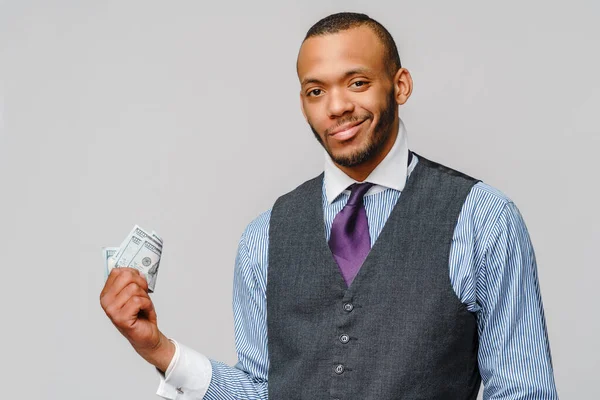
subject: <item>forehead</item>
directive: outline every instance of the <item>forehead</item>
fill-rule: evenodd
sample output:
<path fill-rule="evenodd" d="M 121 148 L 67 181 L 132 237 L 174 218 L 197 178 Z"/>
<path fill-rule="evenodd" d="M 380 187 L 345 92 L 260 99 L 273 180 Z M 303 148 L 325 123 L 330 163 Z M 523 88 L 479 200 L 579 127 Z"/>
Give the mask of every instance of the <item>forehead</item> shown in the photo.
<path fill-rule="evenodd" d="M 297 70 L 300 81 L 308 76 L 321 78 L 328 77 L 333 78 L 337 75 L 342 74 L 349 69 L 364 68 L 371 70 L 376 73 L 384 72 L 384 47 L 381 41 L 369 27 L 361 26 L 331 34 L 326 34 L 309 38 L 301 46 L 298 57 Z"/>

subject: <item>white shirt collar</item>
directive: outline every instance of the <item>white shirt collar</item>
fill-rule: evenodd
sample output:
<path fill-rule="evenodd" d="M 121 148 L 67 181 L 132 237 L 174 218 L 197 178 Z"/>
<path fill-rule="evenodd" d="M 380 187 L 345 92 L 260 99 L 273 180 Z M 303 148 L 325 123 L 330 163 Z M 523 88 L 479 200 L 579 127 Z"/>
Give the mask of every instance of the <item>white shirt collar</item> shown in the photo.
<path fill-rule="evenodd" d="M 409 155 L 408 150 L 407 132 L 402 120 L 400 118 L 398 135 L 390 151 L 365 180 L 364 182 L 369 182 L 375 184 L 366 194 L 367 195 L 375 193 L 389 188 L 400 191 L 404 189 L 406 181 L 408 169 L 407 164 Z M 358 182 L 346 174 L 335 165 L 329 154 L 325 151 L 324 181 L 327 199 L 329 205 L 352 184 Z"/>

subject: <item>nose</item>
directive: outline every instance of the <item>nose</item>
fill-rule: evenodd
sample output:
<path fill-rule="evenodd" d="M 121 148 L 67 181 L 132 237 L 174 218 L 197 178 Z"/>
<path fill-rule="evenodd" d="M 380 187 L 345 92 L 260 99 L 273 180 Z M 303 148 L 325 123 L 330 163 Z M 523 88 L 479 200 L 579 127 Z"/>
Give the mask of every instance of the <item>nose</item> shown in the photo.
<path fill-rule="evenodd" d="M 327 112 L 329 117 L 332 118 L 339 117 L 349 112 L 353 112 L 354 106 L 350 99 L 345 95 L 343 90 L 336 90 L 330 90 L 328 97 Z"/>

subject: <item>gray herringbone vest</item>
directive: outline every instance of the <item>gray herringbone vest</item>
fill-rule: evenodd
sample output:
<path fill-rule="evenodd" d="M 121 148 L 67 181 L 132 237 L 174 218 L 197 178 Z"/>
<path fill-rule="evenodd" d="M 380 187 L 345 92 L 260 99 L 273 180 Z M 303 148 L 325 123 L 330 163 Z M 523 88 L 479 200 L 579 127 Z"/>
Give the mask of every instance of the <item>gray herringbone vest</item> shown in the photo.
<path fill-rule="evenodd" d="M 458 216 L 466 197 L 477 180 L 419 156 L 419 160 L 386 224 L 351 286 L 347 288 L 326 242 L 322 204 L 322 174 L 279 198 L 273 207 L 270 220 L 267 301 L 268 347 L 270 362 L 268 378 L 269 398 L 273 400 L 310 399 L 405 400 L 459 400 L 476 399 L 480 383 L 477 361 L 477 327 L 475 317 L 457 297 L 449 281 L 449 250 Z"/>

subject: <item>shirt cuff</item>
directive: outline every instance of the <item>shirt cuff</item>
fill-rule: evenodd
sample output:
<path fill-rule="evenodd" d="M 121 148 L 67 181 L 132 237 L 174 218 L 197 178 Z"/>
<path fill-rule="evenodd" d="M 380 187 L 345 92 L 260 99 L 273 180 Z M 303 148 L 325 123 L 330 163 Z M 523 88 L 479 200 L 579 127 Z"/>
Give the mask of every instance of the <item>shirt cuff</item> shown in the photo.
<path fill-rule="evenodd" d="M 210 361 L 206 356 L 178 343 L 174 339 L 169 339 L 176 347 L 175 353 L 164 375 L 158 368 L 160 383 L 156 394 L 161 397 L 168 400 L 183 400 L 202 399 L 209 387 L 212 375 L 212 365 Z"/>

